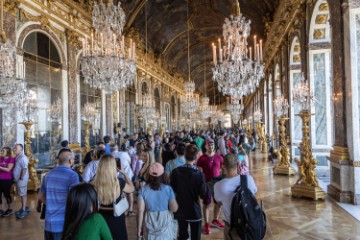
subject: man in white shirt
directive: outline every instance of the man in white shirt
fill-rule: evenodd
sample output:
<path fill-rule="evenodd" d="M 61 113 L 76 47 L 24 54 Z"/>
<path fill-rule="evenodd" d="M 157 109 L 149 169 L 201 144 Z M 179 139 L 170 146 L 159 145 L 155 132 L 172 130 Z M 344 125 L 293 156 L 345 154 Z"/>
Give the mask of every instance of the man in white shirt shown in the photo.
<path fill-rule="evenodd" d="M 96 159 L 93 160 L 87 164 L 83 172 L 82 177 L 84 182 L 91 182 L 94 178 L 95 177 L 98 166 L 99 161 L 101 157 L 101 156 L 105 154 L 105 151 L 101 149 L 97 149 L 99 150 L 96 150 Z"/>
<path fill-rule="evenodd" d="M 117 144 L 111 144 L 110 147 L 111 153 L 114 158 L 120 160 L 121 168 L 130 179 L 134 178 L 134 174 L 131 167 L 131 158 L 129 154 L 126 150 L 126 146 L 123 143 L 121 151 L 118 151 L 118 147 Z M 126 194 L 129 204 L 128 216 L 132 216 L 136 214 L 134 212 L 133 210 L 133 206 L 134 200 L 133 193 L 128 193 Z"/>
<path fill-rule="evenodd" d="M 132 179 L 134 175 L 131 169 L 131 165 L 130 167 L 131 162 L 131 158 L 129 154 L 126 150 L 126 148 L 121 151 L 118 151 L 118 147 L 117 144 L 111 144 L 110 146 L 111 154 L 115 159 L 118 158 L 119 158 L 121 163 L 121 167 L 130 179 Z"/>
<path fill-rule="evenodd" d="M 232 238 L 230 238 L 229 234 L 231 215 L 231 205 L 233 197 L 234 197 L 236 188 L 240 186 L 240 175 L 238 175 L 237 170 L 238 160 L 236 154 L 228 154 L 224 157 L 224 161 L 222 167 L 222 171 L 226 174 L 226 178 L 216 183 L 214 187 L 214 197 L 217 202 L 222 205 L 223 213 L 223 219 L 225 223 L 224 234 L 224 239 L 227 240 L 233 239 L 234 240 L 240 240 L 240 238 L 237 234 L 233 233 L 231 234 Z M 248 189 L 254 194 L 258 191 L 255 183 L 253 177 L 247 174 Z"/>

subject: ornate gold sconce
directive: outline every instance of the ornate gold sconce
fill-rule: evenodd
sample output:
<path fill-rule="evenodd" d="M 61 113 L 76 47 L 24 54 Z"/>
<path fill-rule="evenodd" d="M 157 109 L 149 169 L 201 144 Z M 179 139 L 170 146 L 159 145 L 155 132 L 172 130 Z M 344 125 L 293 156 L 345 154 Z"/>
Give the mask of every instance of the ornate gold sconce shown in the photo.
<path fill-rule="evenodd" d="M 35 168 L 35 164 L 39 161 L 36 159 L 34 159 L 32 155 L 31 144 L 32 143 L 30 139 L 31 137 L 31 130 L 32 125 L 36 124 L 36 122 L 30 121 L 25 121 L 20 123 L 18 123 L 24 125 L 25 129 L 25 155 L 28 157 L 29 161 L 28 167 L 29 175 L 28 190 L 32 190 L 37 191 L 40 187 L 40 182 L 37 176 Z"/>

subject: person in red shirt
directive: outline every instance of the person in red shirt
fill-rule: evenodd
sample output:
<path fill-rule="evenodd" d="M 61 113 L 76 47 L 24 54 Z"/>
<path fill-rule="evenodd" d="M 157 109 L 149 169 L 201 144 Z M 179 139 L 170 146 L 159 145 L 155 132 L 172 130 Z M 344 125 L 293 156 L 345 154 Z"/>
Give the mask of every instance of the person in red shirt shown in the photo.
<path fill-rule="evenodd" d="M 221 166 L 223 163 L 223 157 L 215 152 L 215 148 L 214 139 L 208 138 L 205 142 L 205 146 L 206 152 L 198 159 L 197 163 L 197 167 L 204 173 L 207 184 L 209 188 L 209 192 L 208 197 L 204 199 L 203 204 L 203 212 L 204 216 L 205 224 L 203 231 L 204 234 L 210 234 L 209 213 L 209 209 L 211 202 L 211 197 L 215 196 L 213 190 L 214 185 L 217 181 L 221 180 Z M 211 226 L 221 229 L 224 229 L 224 224 L 218 220 L 220 212 L 221 206 L 214 201 L 214 219 L 211 224 Z"/>

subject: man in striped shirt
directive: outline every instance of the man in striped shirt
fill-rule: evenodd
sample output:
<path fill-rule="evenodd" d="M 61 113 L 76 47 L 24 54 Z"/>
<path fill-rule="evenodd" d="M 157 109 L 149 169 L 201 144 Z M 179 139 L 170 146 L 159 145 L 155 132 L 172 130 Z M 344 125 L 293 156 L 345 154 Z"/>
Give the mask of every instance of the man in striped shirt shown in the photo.
<path fill-rule="evenodd" d="M 71 169 L 71 167 L 74 163 L 75 158 L 73 154 L 70 149 L 67 151 L 62 151 L 59 156 L 59 166 L 47 173 L 42 182 L 41 187 L 39 193 L 39 199 L 44 203 L 46 203 L 45 220 L 45 227 L 44 240 L 61 240 L 61 237 L 63 229 L 65 213 L 67 195 L 70 189 L 75 185 L 79 184 L 79 178 L 76 172 Z"/>

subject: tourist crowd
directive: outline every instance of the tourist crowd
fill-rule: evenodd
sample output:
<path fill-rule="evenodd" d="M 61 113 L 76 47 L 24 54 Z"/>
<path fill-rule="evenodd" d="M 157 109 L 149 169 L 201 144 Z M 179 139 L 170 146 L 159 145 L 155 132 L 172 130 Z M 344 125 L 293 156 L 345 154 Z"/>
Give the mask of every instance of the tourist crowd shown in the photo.
<path fill-rule="evenodd" d="M 165 133 L 162 137 L 158 134 L 153 135 L 135 134 L 123 138 L 115 144 L 107 135 L 83 158 L 83 170 L 81 174 L 73 170 L 75 155 L 67 145 L 68 141 L 63 141 L 60 149 L 56 155 L 56 166 L 43 177 L 39 192 L 38 211 L 42 211 L 42 216 L 45 220 L 44 227 L 44 238 L 53 240 L 62 239 L 128 239 L 126 217 L 137 216 L 137 239 L 200 239 L 202 234 L 210 234 L 211 227 L 224 229 L 224 239 L 240 239 L 230 232 L 230 210 L 232 198 L 236 189 L 240 184 L 240 175 L 247 175 L 249 191 L 256 193 L 257 189 L 254 180 L 249 174 L 249 156 L 255 147 L 256 137 L 239 130 L 209 130 L 209 131 Z M 12 199 L 10 192 L 12 184 L 16 183 L 17 194 L 21 197 L 21 208 L 15 213 L 18 219 L 28 216 L 30 210 L 26 207 L 27 185 L 29 180 L 28 161 L 21 144 L 16 144 L 12 152 L 7 146 L 1 150 L 0 165 L 0 203 L 2 207 L 2 194 L 5 198 L 7 209 L 0 209 L 0 215 L 5 217 L 13 214 L 11 207 Z M 209 211 L 213 201 L 213 218 L 210 222 Z M 222 208 L 223 216 L 221 221 L 219 216 Z M 137 210 L 134 209 L 134 202 L 137 202 Z"/>

